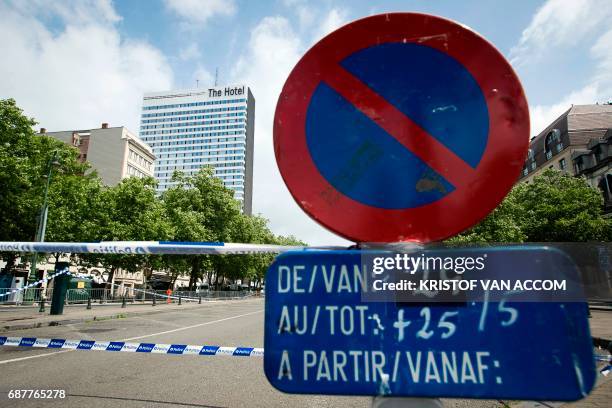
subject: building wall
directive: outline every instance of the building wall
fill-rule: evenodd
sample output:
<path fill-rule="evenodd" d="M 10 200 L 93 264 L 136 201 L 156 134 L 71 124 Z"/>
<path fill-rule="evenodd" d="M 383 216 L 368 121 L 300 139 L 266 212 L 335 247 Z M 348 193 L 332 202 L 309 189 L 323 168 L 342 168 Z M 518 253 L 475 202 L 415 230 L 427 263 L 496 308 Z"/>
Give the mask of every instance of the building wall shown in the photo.
<path fill-rule="evenodd" d="M 187 175 L 193 175 L 206 165 L 215 169 L 215 176 L 223 180 L 224 185 L 234 191 L 235 198 L 245 203 L 244 211 L 250 214 L 252 197 L 252 169 L 254 113 L 254 99 L 249 89 L 244 85 L 232 85 L 222 87 L 193 89 L 148 93 L 144 94 L 140 134 L 141 139 L 151 146 L 156 157 L 155 176 L 159 183 L 158 192 L 162 192 L 175 184 L 170 180 L 175 170 L 181 171 Z"/>
<path fill-rule="evenodd" d="M 246 145 L 246 170 L 244 184 L 244 191 L 243 212 L 248 215 L 252 214 L 253 182 L 254 150 L 255 100 L 250 90 L 248 90 L 247 111 Z"/>
<path fill-rule="evenodd" d="M 591 139 L 586 149 L 578 151 L 574 155 L 575 170 L 580 177 L 584 177 L 591 186 L 600 190 L 604 199 L 604 211 L 610 215 L 612 212 L 612 128 L 610 128 L 603 137 Z M 581 168 L 576 165 L 580 159 Z"/>
<path fill-rule="evenodd" d="M 577 105 L 571 107 L 530 141 L 530 150 L 533 160 L 528 156 L 520 178 L 521 182 L 529 181 L 550 167 L 560 169 L 559 160 L 565 159 L 567 167 L 565 171 L 572 175 L 576 175 L 571 156 L 577 150 L 585 148 L 591 139 L 603 137 L 612 125 L 612 105 Z M 559 132 L 562 149 L 558 152 L 553 146 L 551 157 L 547 157 L 546 139 L 553 132 Z"/>
<path fill-rule="evenodd" d="M 153 176 L 155 157 L 150 147 L 124 127 L 103 127 L 98 129 L 52 132 L 45 132 L 44 134 L 62 141 L 67 144 L 74 146 L 80 150 L 80 160 L 88 162 L 98 173 L 103 183 L 110 186 L 118 184 L 122 179 L 131 176 Z M 76 137 L 78 143 L 74 143 Z"/>
<path fill-rule="evenodd" d="M 106 129 L 94 129 L 90 131 L 90 137 L 87 161 L 97 170 L 104 184 L 109 185 L 115 185 L 119 183 L 123 177 L 124 173 L 124 160 L 126 147 L 125 142 L 122 138 L 123 134 L 123 127 L 115 127 Z"/>
<path fill-rule="evenodd" d="M 520 182 L 528 182 L 532 180 L 536 177 L 540 175 L 547 169 L 552 168 L 556 170 L 564 171 L 571 175 L 575 175 L 574 168 L 571 157 L 573 150 L 574 149 L 566 148 L 564 150 L 543 163 L 533 171 L 532 171 L 525 177 L 521 178 Z M 560 164 L 561 160 L 565 160 L 565 169 L 562 169 Z"/>
<path fill-rule="evenodd" d="M 584 177 L 591 186 L 601 190 L 605 203 L 604 211 L 612 212 L 612 191 L 610 187 L 612 176 L 610 168 L 612 164 L 612 148 L 607 148 L 612 142 L 612 105 L 577 105 L 571 107 L 539 134 L 530 141 L 530 153 L 527 158 L 519 182 L 529 182 L 549 168 L 564 171 L 573 176 Z M 553 132 L 559 132 L 562 149 L 556 149 L 557 143 L 553 142 L 547 146 L 546 142 Z M 596 150 L 601 141 L 605 148 L 605 157 L 597 158 Z M 589 165 L 584 169 L 578 169 L 576 165 L 580 159 Z M 559 164 L 563 159 L 565 163 L 565 169 Z"/>
<path fill-rule="evenodd" d="M 154 177 L 154 172 L 155 158 L 150 147 L 131 134 L 125 133 L 124 135 L 127 145 L 124 170 L 124 177 L 132 176 L 141 177 Z"/>

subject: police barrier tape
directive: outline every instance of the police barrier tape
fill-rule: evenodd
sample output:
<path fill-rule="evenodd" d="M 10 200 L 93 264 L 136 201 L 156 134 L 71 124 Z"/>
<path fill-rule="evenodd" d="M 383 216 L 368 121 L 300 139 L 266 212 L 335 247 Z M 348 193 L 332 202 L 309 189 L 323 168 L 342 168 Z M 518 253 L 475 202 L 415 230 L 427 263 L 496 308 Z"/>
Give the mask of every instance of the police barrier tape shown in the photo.
<path fill-rule="evenodd" d="M 0 241 L 0 251 L 15 252 L 41 252 L 80 253 L 121 254 L 179 254 L 183 255 L 198 254 L 220 255 L 229 254 L 272 254 L 285 252 L 290 250 L 311 249 L 344 249 L 343 247 L 325 246 L 317 247 L 289 246 L 266 244 L 227 243 L 221 242 L 186 242 L 164 241 L 104 241 L 95 243 L 79 242 L 20 242 Z M 68 271 L 64 271 L 32 283 L 26 286 L 1 294 L 0 299 L 4 297 L 40 284 Z M 194 298 L 184 299 L 182 300 L 200 300 Z M 177 295 L 169 298 L 178 299 Z"/>
<path fill-rule="evenodd" d="M 598 361 L 612 362 L 612 355 L 601 355 L 595 354 L 595 360 Z"/>
<path fill-rule="evenodd" d="M 263 348 L 241 347 L 227 347 L 211 345 L 162 344 L 148 343 L 136 343 L 112 341 L 76 340 L 39 338 L 33 337 L 4 337 L 0 336 L 0 346 L 30 347 L 99 351 L 122 352 L 152 353 L 159 354 L 216 356 L 263 357 Z"/>
<path fill-rule="evenodd" d="M 221 356 L 263 357 L 264 352 L 264 348 L 242 347 L 228 347 L 212 345 L 161 344 L 151 343 L 135 343 L 116 341 L 77 340 L 28 337 L 12 337 L 0 336 L 0 346 L 26 347 L 83 350 L 95 351 L 128 352 L 161 354 L 184 355 Z M 595 354 L 596 361 L 610 361 L 611 355 L 599 355 Z M 600 371 L 609 370 L 609 367 L 605 367 Z"/>
<path fill-rule="evenodd" d="M 77 277 L 90 279 L 92 277 L 85 274 L 73 273 L 68 270 L 64 270 L 42 279 L 31 283 L 20 288 L 16 288 L 0 294 L 0 301 L 4 296 L 8 296 L 15 293 L 29 289 L 43 283 L 51 280 L 57 276 L 67 274 Z M 165 299 L 180 299 L 187 302 L 199 302 L 201 298 L 162 294 L 148 291 L 136 288 L 131 288 L 133 291 Z M 223 300 L 239 299 L 243 299 L 249 296 L 243 296 L 239 297 L 224 297 Z M 120 288 L 121 285 L 112 283 L 106 283 Z M 204 300 L 209 301 L 208 299 L 204 298 Z"/>
<path fill-rule="evenodd" d="M 0 251 L 17 252 L 53 252 L 68 253 L 133 254 L 180 254 L 184 255 L 195 254 L 208 254 L 212 255 L 229 254 L 249 254 L 282 253 L 290 250 L 311 249 L 345 249 L 341 247 L 324 246 L 320 247 L 289 246 L 266 244 L 229 243 L 217 242 L 184 242 L 162 241 L 110 241 L 93 243 L 81 242 L 13 242 L 0 241 Z"/>
<path fill-rule="evenodd" d="M 57 276 L 65 274 L 70 274 L 70 270 L 66 270 L 59 272 L 52 275 L 31 283 L 20 288 L 18 288 L 8 291 L 4 293 L 0 294 L 0 299 L 5 296 L 8 296 L 15 293 L 26 290 L 48 281 L 51 280 Z"/>
<path fill-rule="evenodd" d="M 221 242 L 186 242 L 164 241 L 104 241 L 95 243 L 79 242 L 20 242 L 0 241 L 0 251 L 15 252 L 46 252 L 75 253 L 124 254 L 180 254 L 184 255 L 195 254 L 221 255 L 226 254 L 253 254 L 280 253 L 291 250 L 310 249 L 343 249 L 343 247 L 325 246 L 317 247 L 289 246 L 266 244 L 227 243 Z M 64 271 L 32 283 L 26 286 L 0 294 L 0 299 L 4 297 L 40 284 L 68 271 Z M 181 298 L 185 300 L 197 301 L 197 298 Z M 179 296 L 168 296 L 178 300 Z"/>

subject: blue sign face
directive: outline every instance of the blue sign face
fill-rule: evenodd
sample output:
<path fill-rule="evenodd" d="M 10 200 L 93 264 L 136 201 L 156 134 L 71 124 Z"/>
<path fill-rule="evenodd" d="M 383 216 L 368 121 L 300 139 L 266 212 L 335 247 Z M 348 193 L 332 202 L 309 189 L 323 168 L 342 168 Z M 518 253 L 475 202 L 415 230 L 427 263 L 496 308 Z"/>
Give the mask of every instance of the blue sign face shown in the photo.
<path fill-rule="evenodd" d="M 375 207 L 390 209 L 402 209 L 416 207 L 437 201 L 454 190 L 454 186 L 446 180 L 327 84 L 322 82 L 313 94 L 308 110 L 306 125 L 307 144 L 314 162 L 327 181 L 339 191 L 357 201 Z M 386 43 L 361 50 L 342 60 L 341 66 L 393 105 L 423 129 L 454 152 L 462 160 L 475 170 L 486 148 L 489 130 L 489 113 L 485 99 L 477 82 L 464 66 L 447 54 L 427 46 L 413 43 Z"/>
<path fill-rule="evenodd" d="M 267 378 L 275 388 L 289 393 L 519 399 L 540 400 L 574 400 L 586 396 L 595 384 L 595 369 L 585 303 L 488 301 L 456 303 L 423 303 L 363 302 L 361 293 L 369 288 L 363 277 L 364 259 L 359 251 L 302 251 L 282 254 L 271 264 L 266 276 L 265 340 L 264 368 Z"/>

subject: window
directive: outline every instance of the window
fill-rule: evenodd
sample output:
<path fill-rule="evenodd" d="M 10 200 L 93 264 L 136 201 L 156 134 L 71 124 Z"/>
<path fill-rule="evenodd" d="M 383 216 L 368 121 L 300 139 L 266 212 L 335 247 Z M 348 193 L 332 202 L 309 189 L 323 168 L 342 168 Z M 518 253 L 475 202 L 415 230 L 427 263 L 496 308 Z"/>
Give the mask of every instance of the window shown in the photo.
<path fill-rule="evenodd" d="M 597 160 L 597 162 L 600 162 L 604 160 L 605 158 L 604 150 L 601 145 L 598 145 L 595 151 L 595 156 Z"/>
<path fill-rule="evenodd" d="M 565 158 L 561 158 L 563 159 L 559 160 L 559 166 L 560 170 L 565 171 L 567 166 L 566 160 Z"/>
<path fill-rule="evenodd" d="M 608 174 L 601 178 L 598 184 L 599 189 L 602 191 L 604 198 L 606 202 L 610 201 L 612 197 L 611 184 L 612 186 L 612 175 Z"/>
<path fill-rule="evenodd" d="M 561 133 L 559 129 L 554 129 L 550 132 L 549 132 L 545 139 L 545 155 L 547 160 L 551 159 L 554 154 L 559 153 L 563 149 L 563 145 L 561 139 Z"/>
<path fill-rule="evenodd" d="M 583 157 L 581 156 L 575 159 L 575 170 L 577 174 L 581 172 L 584 168 L 584 166 Z"/>
<path fill-rule="evenodd" d="M 552 151 L 550 150 L 546 150 L 546 159 L 549 160 L 552 158 Z"/>

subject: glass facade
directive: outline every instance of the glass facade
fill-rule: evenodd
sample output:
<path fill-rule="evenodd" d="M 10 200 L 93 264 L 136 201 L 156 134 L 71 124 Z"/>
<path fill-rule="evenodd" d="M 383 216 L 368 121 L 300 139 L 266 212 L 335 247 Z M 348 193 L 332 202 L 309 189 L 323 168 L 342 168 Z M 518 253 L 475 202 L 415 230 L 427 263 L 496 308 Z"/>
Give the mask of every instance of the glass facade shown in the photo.
<path fill-rule="evenodd" d="M 188 175 L 194 174 L 202 167 L 207 165 L 214 168 L 216 177 L 220 178 L 226 186 L 234 191 L 235 198 L 242 202 L 244 211 L 250 214 L 252 179 L 252 154 L 254 102 L 252 95 L 246 86 L 238 86 L 151 93 L 144 96 L 140 128 L 140 138 L 152 148 L 156 158 L 154 175 L 158 182 L 158 192 L 161 193 L 173 185 L 171 179 L 175 170 L 179 170 Z M 228 95 L 228 89 L 233 91 L 232 96 Z"/>

